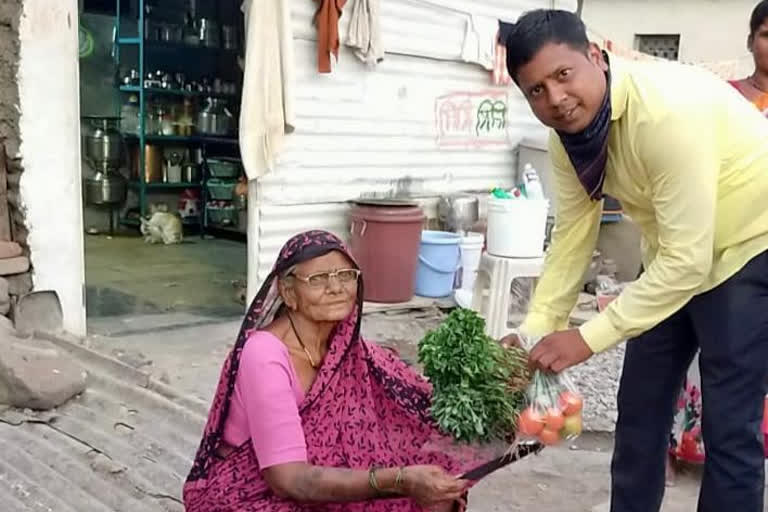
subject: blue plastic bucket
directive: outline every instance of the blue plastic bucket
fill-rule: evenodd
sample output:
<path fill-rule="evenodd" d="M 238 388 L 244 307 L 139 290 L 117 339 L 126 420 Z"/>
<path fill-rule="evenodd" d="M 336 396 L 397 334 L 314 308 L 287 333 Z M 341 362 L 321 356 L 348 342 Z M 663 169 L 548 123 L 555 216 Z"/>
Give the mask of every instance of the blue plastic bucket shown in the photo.
<path fill-rule="evenodd" d="M 460 249 L 460 236 L 454 233 L 438 231 L 422 231 L 418 265 L 416 277 L 415 293 L 420 296 L 427 297 L 444 297 L 451 294 L 454 287 L 455 275 L 461 264 Z"/>

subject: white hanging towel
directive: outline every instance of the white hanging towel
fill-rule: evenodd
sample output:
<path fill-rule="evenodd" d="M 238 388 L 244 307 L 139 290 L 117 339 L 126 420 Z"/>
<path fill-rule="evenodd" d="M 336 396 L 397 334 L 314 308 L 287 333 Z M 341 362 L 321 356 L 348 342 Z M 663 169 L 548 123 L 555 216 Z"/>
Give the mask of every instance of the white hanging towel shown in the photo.
<path fill-rule="evenodd" d="M 499 19 L 475 14 L 468 14 L 466 21 L 465 37 L 462 49 L 462 59 L 466 62 L 475 63 L 480 65 L 485 69 L 491 71 L 494 69 L 496 42 L 499 25 Z"/>
<path fill-rule="evenodd" d="M 289 0 L 245 0 L 241 6 L 245 19 L 245 61 L 239 132 L 240 151 L 245 172 L 249 180 L 258 178 L 273 170 L 276 158 L 283 145 L 285 134 L 293 132 L 295 120 L 293 109 L 294 55 Z"/>
<path fill-rule="evenodd" d="M 352 0 L 349 8 L 351 12 L 349 27 L 345 44 L 353 49 L 356 56 L 371 67 L 375 67 L 377 63 L 383 60 L 385 52 L 382 43 L 380 24 L 380 0 Z"/>

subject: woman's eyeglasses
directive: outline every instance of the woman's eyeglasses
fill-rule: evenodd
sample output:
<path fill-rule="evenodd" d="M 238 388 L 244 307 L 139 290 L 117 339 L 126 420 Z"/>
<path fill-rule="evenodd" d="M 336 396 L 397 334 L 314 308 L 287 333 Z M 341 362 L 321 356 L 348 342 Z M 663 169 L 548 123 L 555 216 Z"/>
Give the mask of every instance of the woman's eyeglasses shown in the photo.
<path fill-rule="evenodd" d="M 314 288 L 327 287 L 330 283 L 332 278 L 337 279 L 339 283 L 344 284 L 355 282 L 360 278 L 361 271 L 357 269 L 341 269 L 336 271 L 315 273 L 307 276 L 303 276 L 295 273 L 290 274 L 294 277 Z"/>

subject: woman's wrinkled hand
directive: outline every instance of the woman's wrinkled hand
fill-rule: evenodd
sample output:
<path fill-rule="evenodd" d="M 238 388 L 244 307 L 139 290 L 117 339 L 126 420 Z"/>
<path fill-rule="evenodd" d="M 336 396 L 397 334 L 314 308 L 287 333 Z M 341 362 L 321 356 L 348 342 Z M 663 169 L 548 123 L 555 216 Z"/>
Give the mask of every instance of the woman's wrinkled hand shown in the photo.
<path fill-rule="evenodd" d="M 447 473 L 439 466 L 420 465 L 405 467 L 403 474 L 403 493 L 422 507 L 433 507 L 458 500 L 466 490 L 469 482 L 457 478 Z"/>
<path fill-rule="evenodd" d="M 499 342 L 504 348 L 523 348 L 522 343 L 519 336 L 515 333 L 512 333 L 502 338 Z"/>

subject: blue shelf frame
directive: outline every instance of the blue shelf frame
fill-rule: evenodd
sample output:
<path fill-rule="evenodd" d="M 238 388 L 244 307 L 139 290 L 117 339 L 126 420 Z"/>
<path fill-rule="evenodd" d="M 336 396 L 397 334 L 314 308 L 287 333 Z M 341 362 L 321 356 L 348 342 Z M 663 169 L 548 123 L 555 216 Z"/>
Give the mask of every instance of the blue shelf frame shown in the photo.
<path fill-rule="evenodd" d="M 123 0 L 116 0 L 116 13 L 114 31 L 117 44 L 115 48 L 115 61 L 119 70 L 121 45 L 133 45 L 138 46 L 138 72 L 140 79 L 140 85 L 130 92 L 138 93 L 139 99 L 139 130 L 137 135 L 138 141 L 138 181 L 134 184 L 139 193 L 139 213 L 143 218 L 147 212 L 147 194 L 148 188 L 145 179 L 145 166 L 146 127 L 145 123 L 146 101 L 146 92 L 143 86 L 143 78 L 145 74 L 145 57 L 144 46 L 145 36 L 144 32 L 145 22 L 145 0 L 138 0 L 138 20 L 137 24 L 138 32 L 138 37 L 122 37 L 120 32 L 121 22 L 121 4 Z"/>
<path fill-rule="evenodd" d="M 144 88 L 145 94 L 178 96 L 187 97 L 209 97 L 216 98 L 237 99 L 237 94 L 221 93 L 213 93 L 181 90 L 175 89 L 149 88 Z M 121 85 L 118 89 L 122 92 L 140 93 L 142 86 L 127 85 Z"/>
<path fill-rule="evenodd" d="M 236 145 L 240 141 L 235 137 L 226 137 L 202 135 L 185 136 L 167 135 L 156 135 L 144 133 L 144 141 L 147 142 L 160 144 L 163 143 L 181 143 L 198 144 L 202 145 L 211 144 Z M 139 134 L 123 134 L 125 138 L 130 139 L 141 138 Z"/>
<path fill-rule="evenodd" d="M 235 57 L 238 53 L 232 50 L 191 46 L 180 43 L 163 43 L 155 41 L 148 41 L 144 32 L 145 24 L 145 0 L 136 1 L 138 12 L 138 35 L 134 37 L 122 37 L 120 32 L 121 20 L 121 2 L 130 0 L 116 0 L 116 13 L 114 29 L 115 38 L 114 59 L 119 70 L 121 46 L 129 46 L 138 47 L 138 72 L 140 79 L 139 85 L 121 85 L 115 88 L 117 93 L 136 93 L 139 98 L 139 130 L 137 134 L 124 134 L 130 139 L 134 139 L 138 145 L 138 180 L 128 183 L 131 188 L 138 191 L 139 199 L 139 213 L 143 217 L 147 214 L 148 194 L 153 191 L 169 191 L 194 188 L 201 191 L 201 212 L 197 222 L 185 220 L 184 225 L 199 225 L 201 237 L 205 235 L 207 224 L 207 188 L 205 184 L 209 176 L 207 161 L 208 145 L 238 145 L 238 137 L 222 137 L 202 135 L 186 136 L 173 136 L 151 135 L 146 133 L 146 109 L 148 96 L 161 94 L 194 97 L 207 96 L 221 98 L 237 98 L 239 95 L 195 92 L 144 87 L 146 52 L 148 48 L 152 50 L 192 51 L 201 52 L 209 56 L 217 58 L 222 56 Z M 201 147 L 203 159 L 201 181 L 194 183 L 148 183 L 145 179 L 145 148 L 147 143 L 161 144 L 172 143 L 195 145 Z M 138 219 L 121 219 L 121 224 L 132 225 L 139 225 Z"/>

